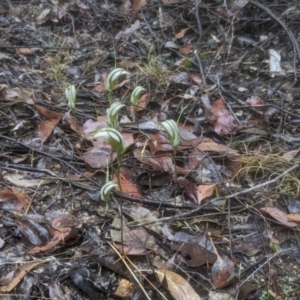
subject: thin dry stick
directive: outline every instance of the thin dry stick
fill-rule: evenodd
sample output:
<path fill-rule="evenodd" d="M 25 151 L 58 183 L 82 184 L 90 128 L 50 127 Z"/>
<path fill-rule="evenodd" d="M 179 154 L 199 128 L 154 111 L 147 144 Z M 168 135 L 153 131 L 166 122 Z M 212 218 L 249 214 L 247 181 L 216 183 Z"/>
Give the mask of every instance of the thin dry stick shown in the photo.
<path fill-rule="evenodd" d="M 34 192 L 33 196 L 32 196 L 27 208 L 25 212 L 25 215 L 27 215 L 30 209 L 34 198 L 37 192 L 41 185 L 42 181 L 42 179 Z"/>
<path fill-rule="evenodd" d="M 300 166 L 298 165 L 294 165 L 278 176 L 273 179 L 263 183 L 244 190 L 227 196 L 214 198 L 209 203 L 216 201 L 222 200 L 226 200 L 248 193 L 266 186 L 277 182 L 278 180 L 294 170 Z M 208 205 L 206 204 L 205 204 L 193 210 L 180 214 L 170 217 L 161 218 L 158 220 L 150 222 L 141 223 L 137 225 L 133 227 L 138 227 L 151 225 L 157 223 L 162 223 L 185 218 L 190 216 L 202 210 L 204 206 Z"/>
<path fill-rule="evenodd" d="M 168 300 L 153 284 L 143 275 L 140 271 L 132 262 L 128 257 L 125 257 L 125 259 L 127 259 L 130 264 L 134 267 L 147 282 L 160 294 L 163 299 Z"/>
<path fill-rule="evenodd" d="M 278 23 L 281 25 L 288 35 L 294 47 L 296 53 L 298 57 L 298 62 L 300 62 L 300 48 L 297 40 L 294 34 L 293 33 L 282 20 L 275 15 L 271 10 L 255 0 L 250 0 L 250 4 L 251 3 L 261 9 L 266 13 Z"/>
<path fill-rule="evenodd" d="M 109 242 L 108 243 L 111 247 L 117 254 L 119 257 L 123 262 L 133 277 L 144 293 L 148 300 L 152 300 L 151 299 L 147 293 L 144 288 L 141 284 L 138 279 L 125 260 L 124 257 L 123 257 L 115 246 Z"/>
<path fill-rule="evenodd" d="M 242 282 L 237 286 L 236 291 L 236 300 L 238 299 L 238 292 L 241 287 L 256 273 L 265 265 L 269 262 L 274 258 L 279 255 L 283 253 L 293 249 L 294 248 L 289 248 L 279 252 L 278 252 L 274 254 L 270 257 L 262 264 L 253 272 Z"/>

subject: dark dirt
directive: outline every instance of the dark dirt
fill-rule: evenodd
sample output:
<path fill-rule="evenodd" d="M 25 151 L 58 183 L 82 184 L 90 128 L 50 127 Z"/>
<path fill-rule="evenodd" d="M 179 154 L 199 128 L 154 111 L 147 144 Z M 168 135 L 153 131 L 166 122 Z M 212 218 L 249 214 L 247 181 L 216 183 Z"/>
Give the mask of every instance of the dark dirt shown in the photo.
<path fill-rule="evenodd" d="M 32 0 L 34 1 L 0 1 L 0 281 L 0 299 L 153 299 L 300 299 L 300 250 L 299 245 L 300 199 L 299 157 L 300 85 L 298 80 L 300 60 L 300 1 L 213 1 L 143 0 L 129 1 Z M 118 130 L 124 139 L 126 151 L 119 162 L 106 139 L 93 137 L 108 121 L 106 117 L 111 98 L 126 105 L 120 110 Z M 160 124 L 170 118 L 179 124 L 180 145 L 175 148 Z M 107 75 L 116 68 L 127 70 L 131 75 L 120 77 L 111 95 L 106 88 Z M 107 202 L 101 197 L 100 189 L 108 179 L 118 182 Z M 135 107 L 130 102 L 131 93 L 137 85 L 144 87 L 144 94 Z M 64 92 L 72 85 L 77 89 L 76 102 L 72 108 Z"/>

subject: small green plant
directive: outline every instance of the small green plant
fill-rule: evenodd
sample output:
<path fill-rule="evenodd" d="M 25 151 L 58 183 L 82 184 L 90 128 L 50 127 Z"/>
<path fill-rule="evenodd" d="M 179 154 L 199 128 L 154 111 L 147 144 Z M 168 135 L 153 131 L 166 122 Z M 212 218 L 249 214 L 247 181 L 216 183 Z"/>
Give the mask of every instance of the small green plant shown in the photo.
<path fill-rule="evenodd" d="M 134 105 L 136 105 L 138 100 L 139 100 L 140 96 L 146 91 L 144 87 L 140 86 L 136 86 L 132 92 L 131 95 L 130 102 Z"/>
<path fill-rule="evenodd" d="M 107 112 L 107 122 L 112 128 L 117 129 L 119 125 L 119 121 L 118 118 L 120 109 L 124 107 L 125 105 L 118 101 L 113 103 L 112 103 L 110 107 L 108 108 L 106 112 Z"/>
<path fill-rule="evenodd" d="M 266 290 L 264 290 L 262 291 L 259 299 L 262 300 L 277 299 L 276 294 L 270 289 Z"/>
<path fill-rule="evenodd" d="M 277 244 L 273 242 L 269 242 L 271 243 L 269 245 L 271 250 L 275 252 L 281 252 L 282 250 L 282 248 Z"/>
<path fill-rule="evenodd" d="M 106 202 L 106 209 L 108 208 L 109 200 L 110 202 L 111 193 L 114 188 L 118 186 L 118 184 L 114 181 L 110 181 L 109 178 L 109 166 L 107 161 L 107 165 L 106 178 L 105 183 L 102 187 L 100 191 L 100 199 Z"/>
<path fill-rule="evenodd" d="M 269 294 L 268 291 L 264 290 L 263 290 L 260 295 L 260 298 L 258 299 L 263 300 L 268 300 L 269 299 L 269 295 L 268 297 Z"/>
<path fill-rule="evenodd" d="M 121 191 L 120 174 L 120 169 L 122 162 L 123 157 L 125 153 L 125 147 L 124 140 L 122 136 L 116 129 L 112 128 L 103 128 L 103 129 L 96 131 L 93 136 L 95 138 L 102 137 L 108 140 L 109 143 L 114 151 L 116 151 L 117 155 L 117 167 L 115 171 L 115 172 L 117 176 L 117 183 L 110 181 L 109 182 L 108 174 L 107 172 L 106 182 L 104 186 L 102 188 L 100 192 L 100 196 L 102 197 L 102 200 L 108 201 L 110 196 L 110 193 L 114 187 L 118 186 Z"/>
<path fill-rule="evenodd" d="M 182 222 L 178 221 L 175 221 L 175 222 L 171 224 L 182 229 L 187 229 L 191 231 L 198 232 L 200 232 L 201 231 L 198 225 L 196 224 L 192 224 L 192 225 L 190 224 L 186 221 Z"/>
<path fill-rule="evenodd" d="M 107 205 L 110 200 L 111 193 L 114 188 L 118 186 L 118 184 L 116 182 L 112 181 L 107 181 L 102 187 L 100 191 L 100 198 L 104 201 L 105 201 Z"/>
<path fill-rule="evenodd" d="M 184 222 L 176 221 L 173 223 L 173 225 L 182 229 L 191 229 L 191 227 L 189 223 L 185 221 Z"/>
<path fill-rule="evenodd" d="M 73 112 L 76 106 L 77 96 L 77 90 L 74 85 L 69 85 L 65 90 L 65 95 L 68 101 L 68 105 L 69 109 Z"/>
<path fill-rule="evenodd" d="M 176 205 L 176 193 L 177 187 L 176 189 L 177 183 L 177 175 L 176 164 L 176 160 L 175 158 L 177 149 L 180 143 L 179 129 L 178 128 L 177 123 L 173 120 L 166 120 L 161 123 L 161 125 L 166 132 L 169 139 L 173 147 L 173 155 L 172 157 L 174 169 L 174 173 L 175 181 L 174 179 L 175 185 L 174 189 L 175 191 L 174 202 Z"/>
<path fill-rule="evenodd" d="M 290 293 L 293 292 L 294 288 L 293 290 L 292 286 L 288 285 L 284 285 L 286 286 L 283 286 L 283 292 L 285 296 L 289 296 Z"/>
<path fill-rule="evenodd" d="M 161 125 L 164 129 L 166 132 L 175 152 L 176 152 L 177 148 L 180 143 L 180 140 L 178 127 L 175 121 L 173 120 L 166 120 L 161 123 Z"/>
<path fill-rule="evenodd" d="M 132 91 L 130 101 L 132 104 L 134 108 L 133 118 L 135 122 L 136 118 L 136 116 L 137 106 L 136 108 L 137 103 L 140 98 L 141 95 L 145 92 L 146 92 L 145 88 L 141 86 L 136 86 L 134 90 Z"/>
<path fill-rule="evenodd" d="M 94 133 L 94 138 L 103 137 L 107 139 L 113 150 L 115 150 L 117 154 L 117 166 L 115 172 L 117 176 L 117 183 L 112 181 L 108 181 L 108 175 L 106 179 L 107 181 L 100 191 L 100 195 L 102 198 L 102 200 L 108 201 L 110 197 L 111 192 L 113 188 L 118 187 L 121 193 L 121 197 L 119 201 L 120 207 L 120 219 L 122 220 L 121 225 L 121 242 L 122 248 L 124 244 L 123 241 L 123 210 L 122 187 L 120 177 L 120 170 L 122 162 L 123 157 L 125 153 L 125 145 L 124 140 L 122 136 L 116 129 L 112 128 L 104 128 L 99 130 Z"/>
<path fill-rule="evenodd" d="M 182 63 L 183 67 L 187 69 L 190 69 L 193 65 L 192 61 L 187 57 L 185 57 Z"/>
<path fill-rule="evenodd" d="M 113 150 L 115 150 L 117 154 L 118 163 L 118 167 L 122 166 L 121 165 L 122 160 L 123 156 L 125 153 L 125 147 L 124 140 L 122 136 L 116 129 L 112 128 L 104 128 L 102 129 L 97 131 L 93 134 L 93 138 L 103 137 L 107 139 Z"/>
<path fill-rule="evenodd" d="M 106 81 L 106 90 L 108 93 L 108 97 L 110 105 L 111 105 L 113 101 L 112 96 L 112 92 L 116 86 L 121 77 L 126 75 L 126 76 L 131 74 L 129 72 L 121 68 L 117 68 L 113 70 L 109 73 L 109 74 Z"/>

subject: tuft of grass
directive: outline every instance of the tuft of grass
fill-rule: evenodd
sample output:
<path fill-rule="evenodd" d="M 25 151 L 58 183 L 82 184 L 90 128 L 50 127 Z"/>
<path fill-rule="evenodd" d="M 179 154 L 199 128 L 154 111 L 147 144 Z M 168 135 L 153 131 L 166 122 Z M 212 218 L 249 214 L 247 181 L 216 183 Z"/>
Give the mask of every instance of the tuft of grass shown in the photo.
<path fill-rule="evenodd" d="M 72 63 L 72 59 L 70 53 L 66 50 L 65 49 L 60 51 L 54 56 L 50 56 L 44 57 L 44 60 L 43 65 L 45 68 L 47 72 L 47 76 L 49 80 L 54 81 L 55 81 L 58 87 L 62 90 L 64 90 L 64 86 L 63 86 L 65 83 L 64 78 L 66 77 L 66 73 L 68 68 L 71 64 Z"/>
<path fill-rule="evenodd" d="M 295 163 L 295 160 L 289 160 L 282 157 L 278 154 L 267 154 L 263 155 L 256 155 L 248 156 L 240 158 L 243 165 L 243 167 L 236 176 L 237 180 L 241 183 L 249 180 L 255 182 L 256 184 L 262 181 L 266 181 L 272 179 L 272 178 L 281 174 Z M 278 183 L 276 187 L 276 192 L 284 193 L 296 197 L 300 195 L 300 181 L 297 175 L 297 170 L 295 172 L 288 174 L 281 179 Z"/>
<path fill-rule="evenodd" d="M 140 66 L 139 68 L 144 75 L 148 78 L 156 83 L 160 86 L 165 86 L 168 84 L 171 73 L 166 67 L 163 63 L 161 57 L 159 56 L 149 55 L 147 61 Z"/>
<path fill-rule="evenodd" d="M 203 60 L 207 59 L 210 51 L 209 49 L 202 49 L 199 54 L 200 58 Z"/>

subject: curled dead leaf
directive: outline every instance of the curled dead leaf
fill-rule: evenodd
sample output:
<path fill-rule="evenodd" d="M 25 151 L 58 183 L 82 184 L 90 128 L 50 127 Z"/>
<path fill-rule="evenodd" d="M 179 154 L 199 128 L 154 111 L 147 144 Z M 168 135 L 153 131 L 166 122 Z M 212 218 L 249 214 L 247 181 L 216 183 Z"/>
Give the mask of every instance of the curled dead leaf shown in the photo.
<path fill-rule="evenodd" d="M 201 300 L 200 296 L 199 296 L 188 282 L 181 276 L 174 272 L 167 270 L 161 269 L 163 270 L 156 270 L 155 272 L 158 277 L 159 280 L 162 284 L 165 280 L 168 288 L 172 296 L 177 300 Z"/>
<path fill-rule="evenodd" d="M 38 265 L 42 264 L 44 262 L 34 262 L 32 263 L 26 264 L 19 268 L 14 272 L 14 276 L 12 279 L 8 284 L 0 286 L 0 292 L 7 293 L 11 292 L 20 282 L 25 276 L 30 271 Z"/>
<path fill-rule="evenodd" d="M 268 207 L 263 207 L 265 208 L 261 208 L 260 210 L 262 213 L 270 215 L 272 217 L 280 223 L 288 227 L 294 227 L 298 226 L 298 224 L 289 220 L 288 215 L 276 208 Z"/>
<path fill-rule="evenodd" d="M 213 195 L 215 188 L 216 184 L 211 184 L 213 185 L 199 185 L 197 191 L 198 204 L 200 205 L 203 199 L 204 199 Z"/>

